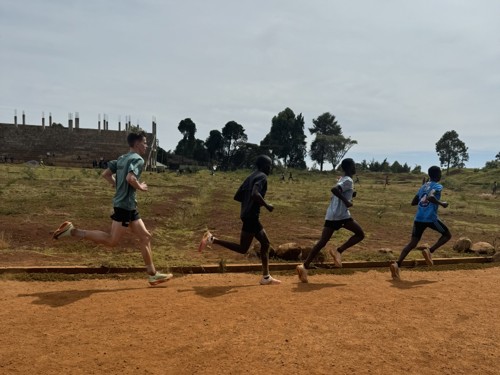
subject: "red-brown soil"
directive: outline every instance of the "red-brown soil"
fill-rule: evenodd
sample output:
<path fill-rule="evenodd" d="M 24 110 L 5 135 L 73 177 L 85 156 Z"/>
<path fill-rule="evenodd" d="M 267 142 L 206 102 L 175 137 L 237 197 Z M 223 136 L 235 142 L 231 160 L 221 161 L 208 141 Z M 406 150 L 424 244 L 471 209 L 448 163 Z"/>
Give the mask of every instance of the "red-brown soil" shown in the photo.
<path fill-rule="evenodd" d="M 312 275 L 309 284 L 301 284 L 292 274 L 279 275 L 284 284 L 277 286 L 258 286 L 259 276 L 254 274 L 193 275 L 175 278 L 167 284 L 152 288 L 143 280 L 91 280 L 67 282 L 34 282 L 0 281 L 0 374 L 256 374 L 498 374 L 500 366 L 500 332 L 498 286 L 500 282 L 499 268 L 475 270 L 425 272 L 402 270 L 404 281 L 393 283 L 388 272 L 357 272 L 351 275 Z"/>

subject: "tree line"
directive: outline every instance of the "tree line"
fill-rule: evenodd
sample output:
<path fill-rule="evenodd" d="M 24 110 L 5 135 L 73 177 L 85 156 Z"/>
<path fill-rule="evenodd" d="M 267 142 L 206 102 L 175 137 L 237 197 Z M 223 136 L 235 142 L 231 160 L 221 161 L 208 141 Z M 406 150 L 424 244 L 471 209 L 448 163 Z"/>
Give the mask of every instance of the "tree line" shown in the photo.
<path fill-rule="evenodd" d="M 319 170 L 323 171 L 325 163 L 330 163 L 334 169 L 346 155 L 349 150 L 359 142 L 343 134 L 342 127 L 330 112 L 326 112 L 312 120 L 312 126 L 307 129 L 314 138 L 308 151 L 306 147 L 305 122 L 302 112 L 296 116 L 292 109 L 286 108 L 272 118 L 270 130 L 258 144 L 250 143 L 244 127 L 234 120 L 226 123 L 221 130 L 215 129 L 210 131 L 208 137 L 204 140 L 196 138 L 197 126 L 189 117 L 180 121 L 177 128 L 182 136 L 174 151 L 158 150 L 158 161 L 166 164 L 173 158 L 179 159 L 186 164 L 193 163 L 204 165 L 215 165 L 224 170 L 233 170 L 241 168 L 251 168 L 256 157 L 261 154 L 270 156 L 274 164 L 287 168 L 306 169 L 305 158 L 308 154 Z M 454 129 L 444 133 L 434 146 L 441 165 L 448 172 L 450 168 L 463 168 L 469 159 L 468 148 Z M 396 161 L 390 165 L 385 158 L 383 162 L 363 160 L 359 165 L 360 169 L 377 172 L 408 173 L 421 173 L 421 167 L 417 165 L 413 169 L 405 163 L 401 164 Z M 500 151 L 494 160 L 486 163 L 485 168 L 500 168 Z"/>
<path fill-rule="evenodd" d="M 306 146 L 305 121 L 302 113 L 296 115 L 291 108 L 287 108 L 272 118 L 270 130 L 259 144 L 250 143 L 244 127 L 235 121 L 228 121 L 221 130 L 215 129 L 210 131 L 208 137 L 204 140 L 196 138 L 196 124 L 189 118 L 182 120 L 177 127 L 182 136 L 173 153 L 160 149 L 158 153 L 158 161 L 165 163 L 169 157 L 179 157 L 186 162 L 192 161 L 205 165 L 217 165 L 220 169 L 229 170 L 252 167 L 256 156 L 263 154 L 270 156 L 275 164 L 287 168 L 306 169 L 305 157 L 309 154 L 312 160 L 318 163 L 322 171 L 326 161 L 335 167 L 356 142 L 349 137 L 344 136 L 341 127 L 331 113 L 327 112 L 312 120 L 312 127 L 308 128 L 309 132 L 315 136 L 309 151 Z"/>

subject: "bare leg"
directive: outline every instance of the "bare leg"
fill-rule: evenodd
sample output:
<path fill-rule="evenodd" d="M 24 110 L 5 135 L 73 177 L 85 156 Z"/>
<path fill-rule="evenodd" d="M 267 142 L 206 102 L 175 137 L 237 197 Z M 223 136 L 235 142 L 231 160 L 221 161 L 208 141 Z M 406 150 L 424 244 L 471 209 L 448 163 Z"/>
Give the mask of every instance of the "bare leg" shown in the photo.
<path fill-rule="evenodd" d="M 365 236 L 363 230 L 359 224 L 358 224 L 355 220 L 347 222 L 344 226 L 344 228 L 354 233 L 345 243 L 340 246 L 339 246 L 337 250 L 341 253 L 351 247 L 360 242 L 364 239 Z"/>
<path fill-rule="evenodd" d="M 319 241 L 315 244 L 304 263 L 304 267 L 307 269 L 312 261 L 313 261 L 318 254 L 326 245 L 332 236 L 334 232 L 334 228 L 324 227 Z"/>
<path fill-rule="evenodd" d="M 109 233 L 97 230 L 84 230 L 75 228 L 71 233 L 72 236 L 86 239 L 96 243 L 111 247 L 116 246 L 123 235 L 127 228 L 122 226 L 121 222 L 112 221 L 111 232 Z"/>
<path fill-rule="evenodd" d="M 133 233 L 139 237 L 140 243 L 140 250 L 145 264 L 150 275 L 155 275 L 156 271 L 153 262 L 152 252 L 151 245 L 151 236 L 150 232 L 146 228 L 142 219 L 140 219 L 130 222 L 130 228 Z"/>
<path fill-rule="evenodd" d="M 261 246 L 261 252 L 260 250 L 261 255 L 262 269 L 263 276 L 267 276 L 270 275 L 269 268 L 269 252 L 270 242 L 264 229 L 263 228 L 260 232 L 255 235 L 256 239 L 260 242 Z"/>
<path fill-rule="evenodd" d="M 236 252 L 242 254 L 246 254 L 253 240 L 254 234 L 242 231 L 240 235 L 240 242 L 239 244 L 232 242 L 218 239 L 214 237 L 213 243 L 220 245 L 228 249 Z"/>

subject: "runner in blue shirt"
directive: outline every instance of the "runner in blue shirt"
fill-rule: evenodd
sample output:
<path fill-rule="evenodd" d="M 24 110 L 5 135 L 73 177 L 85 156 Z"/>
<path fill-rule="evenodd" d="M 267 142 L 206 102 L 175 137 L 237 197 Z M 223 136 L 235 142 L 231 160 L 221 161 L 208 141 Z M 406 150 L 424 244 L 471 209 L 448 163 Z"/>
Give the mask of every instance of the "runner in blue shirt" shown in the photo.
<path fill-rule="evenodd" d="M 400 280 L 400 268 L 403 261 L 412 249 L 416 247 L 422 236 L 426 228 L 430 228 L 440 233 L 441 237 L 437 241 L 432 247 L 422 250 L 422 254 L 425 260 L 428 265 L 433 265 L 432 253 L 451 239 L 451 233 L 444 223 L 439 219 L 437 214 L 439 205 L 444 208 L 448 207 L 448 203 L 440 200 L 443 187 L 439 182 L 441 179 L 441 170 L 438 166 L 433 166 L 428 169 L 429 181 L 422 185 L 418 192 L 414 197 L 411 203 L 412 206 L 418 205 L 414 221 L 411 240 L 404 248 L 396 262 L 391 263 L 390 268 L 393 279 Z"/>

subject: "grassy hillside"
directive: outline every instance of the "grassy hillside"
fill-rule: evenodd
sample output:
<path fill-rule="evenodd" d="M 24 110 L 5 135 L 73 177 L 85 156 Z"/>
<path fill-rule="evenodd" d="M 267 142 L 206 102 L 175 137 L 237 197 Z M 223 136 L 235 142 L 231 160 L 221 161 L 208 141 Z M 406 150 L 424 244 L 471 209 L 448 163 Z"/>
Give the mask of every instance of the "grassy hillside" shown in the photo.
<path fill-rule="evenodd" d="M 51 241 L 51 233 L 63 220 L 70 220 L 83 229 L 109 230 L 113 190 L 100 176 L 99 170 L 49 167 L 33 169 L 22 165 L 0 164 L 0 265 L 56 264 L 79 265 L 142 266 L 142 259 L 135 246 L 135 239 L 128 235 L 116 249 L 107 249 L 89 242 L 70 239 Z M 154 234 L 153 249 L 158 266 L 215 263 L 223 259 L 228 262 L 259 261 L 216 247 L 201 254 L 195 250 L 205 229 L 209 228 L 217 236 L 238 241 L 241 224 L 239 220 L 239 206 L 232 198 L 235 190 L 250 171 L 210 174 L 208 170 L 196 173 L 177 176 L 171 173 L 144 173 L 142 178 L 149 186 L 149 193 L 138 193 L 140 212 L 147 226 Z M 351 212 L 366 232 L 366 240 L 345 254 L 344 260 L 387 260 L 398 255 L 400 250 L 409 240 L 415 208 L 410 206 L 410 202 L 420 185 L 423 175 L 401 174 L 389 174 L 389 185 L 385 186 L 385 174 L 359 173 L 360 182 L 356 186 L 358 193 Z M 330 189 L 341 172 L 329 173 L 294 171 L 294 181 L 280 182 L 280 172 L 270 176 L 267 199 L 276 206 L 274 213 L 262 212 L 262 221 L 274 246 L 291 241 L 309 247 L 319 238 L 331 194 Z M 500 181 L 500 170 L 481 171 L 467 170 L 453 171 L 443 178 L 444 191 L 443 198 L 450 203 L 449 209 L 440 209 L 440 216 L 450 228 L 454 237 L 437 255 L 442 257 L 457 256 L 451 249 L 454 242 L 459 236 L 467 236 L 474 241 L 487 241 L 498 247 L 500 234 L 500 199 L 490 194 L 493 181 Z M 349 232 L 341 231 L 335 234 L 329 245 L 334 247 L 347 238 Z M 421 243 L 432 243 L 438 236 L 427 230 Z M 380 249 L 392 250 L 392 254 L 379 252 Z M 414 253 L 410 257 L 420 257 L 420 253 Z"/>

